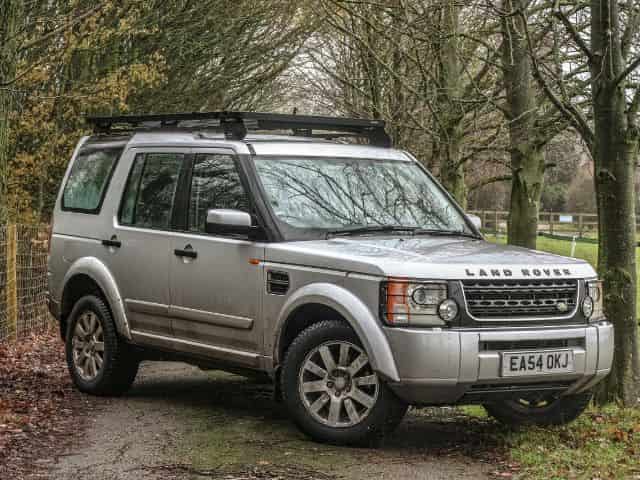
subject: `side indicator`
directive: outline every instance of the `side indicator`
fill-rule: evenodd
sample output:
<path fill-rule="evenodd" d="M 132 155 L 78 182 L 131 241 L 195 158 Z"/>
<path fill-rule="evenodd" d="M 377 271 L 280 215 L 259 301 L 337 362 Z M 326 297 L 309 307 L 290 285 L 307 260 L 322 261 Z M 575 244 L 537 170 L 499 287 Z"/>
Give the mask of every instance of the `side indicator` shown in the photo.
<path fill-rule="evenodd" d="M 249 264 L 254 265 L 258 265 L 262 262 L 258 259 L 252 258 L 250 259 L 249 260 Z"/>

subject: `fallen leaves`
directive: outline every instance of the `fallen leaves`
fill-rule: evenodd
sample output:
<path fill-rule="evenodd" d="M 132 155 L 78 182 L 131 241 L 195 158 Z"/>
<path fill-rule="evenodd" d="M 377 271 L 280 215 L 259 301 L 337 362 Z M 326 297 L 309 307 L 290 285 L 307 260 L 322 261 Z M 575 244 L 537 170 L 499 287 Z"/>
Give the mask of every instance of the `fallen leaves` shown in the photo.
<path fill-rule="evenodd" d="M 0 478 L 19 478 L 45 476 L 46 465 L 53 462 L 54 457 L 65 449 L 73 439 L 73 433 L 79 431 L 84 423 L 84 413 L 89 406 L 89 400 L 73 388 L 65 365 L 63 344 L 55 332 L 32 335 L 12 343 L 0 343 Z"/>

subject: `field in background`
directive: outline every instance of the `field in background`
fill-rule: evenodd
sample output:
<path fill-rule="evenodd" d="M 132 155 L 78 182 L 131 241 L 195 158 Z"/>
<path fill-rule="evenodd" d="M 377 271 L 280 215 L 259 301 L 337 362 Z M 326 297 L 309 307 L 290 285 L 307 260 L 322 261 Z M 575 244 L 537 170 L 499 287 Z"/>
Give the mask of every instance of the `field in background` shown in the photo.
<path fill-rule="evenodd" d="M 537 249 L 541 251 L 552 253 L 565 256 L 571 256 L 572 244 L 571 240 L 560 240 L 539 236 L 537 240 Z M 598 244 L 580 242 L 578 241 L 575 245 L 574 257 L 586 260 L 595 268 L 597 268 Z M 506 243 L 506 237 L 502 235 L 497 236 L 490 234 L 485 236 L 487 240 L 502 243 Z M 637 295 L 638 299 L 637 306 L 637 315 L 640 320 L 640 281 L 637 285 Z M 636 258 L 638 277 L 640 279 L 640 247 L 636 251 Z"/>

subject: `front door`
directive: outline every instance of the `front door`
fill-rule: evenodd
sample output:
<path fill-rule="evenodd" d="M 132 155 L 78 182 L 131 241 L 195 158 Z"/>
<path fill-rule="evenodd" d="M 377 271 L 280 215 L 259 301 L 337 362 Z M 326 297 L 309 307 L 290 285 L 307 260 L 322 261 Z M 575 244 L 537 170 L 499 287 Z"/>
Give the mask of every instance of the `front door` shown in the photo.
<path fill-rule="evenodd" d="M 174 334 L 177 342 L 189 342 L 189 347 L 200 353 L 220 360 L 252 367 L 258 366 L 261 350 L 262 326 L 259 321 L 262 293 L 262 268 L 255 260 L 264 258 L 264 248 L 246 238 L 208 235 L 205 231 L 205 223 L 208 209 L 221 208 L 250 211 L 249 198 L 241 181 L 233 153 L 225 150 L 195 150 L 192 160 L 191 174 L 188 179 L 189 190 L 184 232 L 172 233 L 170 268 L 171 301 L 170 312 Z"/>

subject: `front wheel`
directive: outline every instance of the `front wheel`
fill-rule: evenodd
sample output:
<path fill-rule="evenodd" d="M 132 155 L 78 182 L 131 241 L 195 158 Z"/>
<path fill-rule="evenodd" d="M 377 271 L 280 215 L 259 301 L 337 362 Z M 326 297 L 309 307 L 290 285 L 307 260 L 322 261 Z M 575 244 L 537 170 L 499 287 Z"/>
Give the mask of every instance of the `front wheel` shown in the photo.
<path fill-rule="evenodd" d="M 524 396 L 520 398 L 501 401 L 483 405 L 490 415 L 502 423 L 509 425 L 517 425 L 530 424 L 547 426 L 552 425 L 561 425 L 571 422 L 584 412 L 591 400 L 592 392 L 561 397 L 554 396 L 536 395 Z"/>
<path fill-rule="evenodd" d="M 407 405 L 398 399 L 373 370 L 368 357 L 355 333 L 347 324 L 337 321 L 324 321 L 312 325 L 301 333 L 293 342 L 287 351 L 281 376 L 283 399 L 294 421 L 300 429 L 315 440 L 334 444 L 369 445 L 377 443 L 385 434 L 389 433 L 399 424 L 407 410 Z"/>

